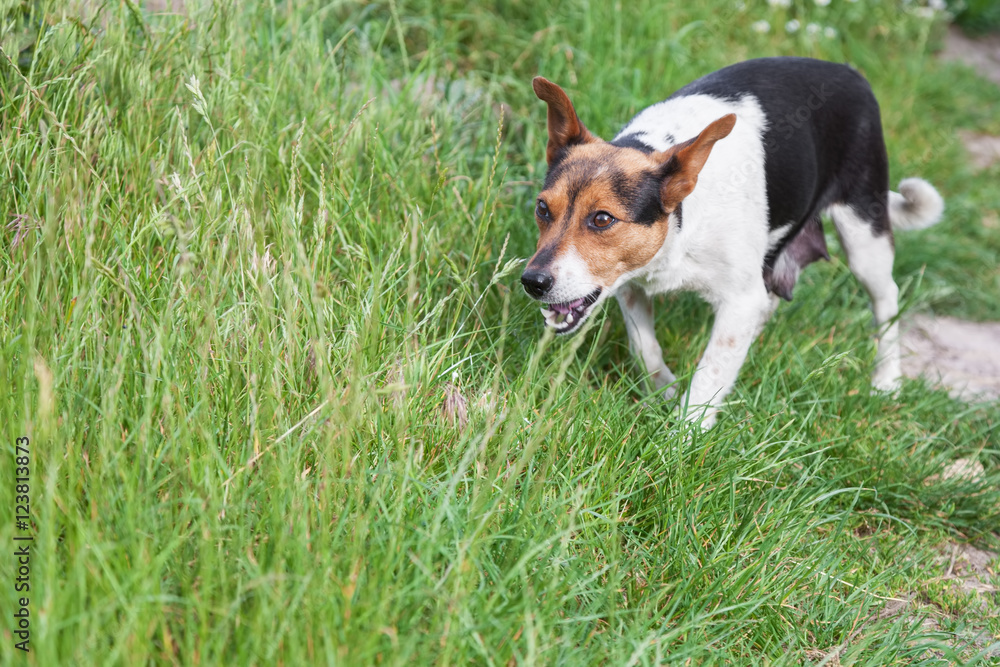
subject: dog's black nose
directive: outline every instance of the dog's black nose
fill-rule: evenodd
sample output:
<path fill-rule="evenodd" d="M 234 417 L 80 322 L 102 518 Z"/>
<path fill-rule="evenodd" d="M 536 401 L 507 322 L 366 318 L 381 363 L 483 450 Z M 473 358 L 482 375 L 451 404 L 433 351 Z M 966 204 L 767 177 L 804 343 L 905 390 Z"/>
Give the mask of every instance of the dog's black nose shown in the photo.
<path fill-rule="evenodd" d="M 543 271 L 529 269 L 524 272 L 521 277 L 521 281 L 527 293 L 536 298 L 541 298 L 551 287 L 554 281 L 553 276 L 547 272 Z"/>

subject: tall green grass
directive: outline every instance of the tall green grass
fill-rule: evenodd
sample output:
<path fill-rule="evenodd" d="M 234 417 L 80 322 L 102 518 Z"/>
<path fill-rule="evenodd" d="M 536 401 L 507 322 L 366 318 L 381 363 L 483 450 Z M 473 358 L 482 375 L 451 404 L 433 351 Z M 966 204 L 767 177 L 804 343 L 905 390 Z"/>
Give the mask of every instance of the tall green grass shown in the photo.
<path fill-rule="evenodd" d="M 790 53 L 850 61 L 864 70 L 882 102 L 894 178 L 920 174 L 938 185 L 949 201 L 948 220 L 933 230 L 898 238 L 897 270 L 906 306 L 985 318 L 1000 315 L 995 173 L 971 174 L 954 133 L 958 126 L 994 131 L 1000 92 L 928 54 L 941 28 L 892 2 L 743 8 L 731 3 L 448 2 L 205 3 L 182 15 L 156 14 L 126 1 L 75 13 L 58 2 L 15 3 L 0 34 L 0 149 L 3 155 L 0 320 L 4 480 L 13 478 L 13 438 L 29 435 L 32 443 L 32 652 L 23 657 L 3 633 L 3 662 L 35 664 L 759 664 L 899 664 L 974 660 L 998 620 L 971 603 L 936 634 L 921 626 L 922 616 L 943 616 L 933 586 L 937 549 L 944 540 L 991 540 L 998 529 L 997 405 L 963 405 L 921 382 L 908 382 L 897 400 L 868 395 L 872 355 L 867 302 L 841 260 L 813 267 L 755 346 L 723 419 L 712 432 L 691 433 L 645 395 L 613 308 L 573 339 L 554 341 L 516 281 L 535 240 L 529 207 L 543 174 L 544 107 L 531 96 L 529 78 L 538 72 L 567 86 L 587 126 L 607 138 L 634 112 L 697 76 L 744 57 Z M 661 340 L 672 368 L 689 375 L 707 339 L 709 311 L 685 295 L 658 300 Z M 985 480 L 940 479 L 940 468 L 957 457 L 978 458 L 988 467 Z M 834 38 L 783 32 L 786 20 L 837 26 Z M 17 530 L 3 521 L 0 538 L 7 545 Z M 896 600 L 908 601 L 903 614 L 883 613 Z M 5 482 L 0 497 L 13 508 L 13 486 Z M 4 586 L 4 609 L 14 609 L 14 591 Z"/>

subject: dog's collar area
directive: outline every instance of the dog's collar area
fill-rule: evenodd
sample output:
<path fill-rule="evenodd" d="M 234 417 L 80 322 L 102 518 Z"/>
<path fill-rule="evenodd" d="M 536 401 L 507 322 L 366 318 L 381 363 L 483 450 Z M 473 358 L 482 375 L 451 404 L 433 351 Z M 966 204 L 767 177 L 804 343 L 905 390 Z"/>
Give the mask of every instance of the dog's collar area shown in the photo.
<path fill-rule="evenodd" d="M 602 292 L 602 288 L 598 287 L 588 295 L 568 302 L 547 304 L 541 311 L 545 319 L 547 325 L 555 329 L 557 334 L 564 334 L 569 333 L 579 327 L 587 317 Z"/>

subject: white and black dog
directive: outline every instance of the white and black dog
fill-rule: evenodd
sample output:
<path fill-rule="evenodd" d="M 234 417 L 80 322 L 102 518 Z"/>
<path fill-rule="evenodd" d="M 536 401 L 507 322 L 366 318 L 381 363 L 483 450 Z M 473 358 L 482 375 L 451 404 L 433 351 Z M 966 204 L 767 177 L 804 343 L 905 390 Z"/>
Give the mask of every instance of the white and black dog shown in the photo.
<path fill-rule="evenodd" d="M 903 180 L 898 194 L 889 190 L 888 162 L 878 104 L 867 81 L 849 66 L 804 58 L 781 57 L 750 60 L 714 72 L 683 87 L 666 100 L 643 110 L 609 143 L 585 129 L 563 89 L 539 76 L 532 83 L 537 96 L 548 104 L 547 176 L 534 208 L 541 239 L 520 280 L 528 294 L 544 303 L 545 322 L 559 333 L 573 332 L 609 295 L 618 298 L 632 347 L 660 391 L 673 397 L 675 377 L 665 365 L 653 326 L 652 295 L 675 290 L 695 290 L 713 306 L 716 318 L 708 345 L 693 377 L 685 403 L 688 416 L 711 428 L 721 404 L 732 388 L 749 347 L 782 298 L 789 299 L 802 267 L 828 255 L 820 215 L 829 213 L 852 271 L 871 296 L 879 340 L 873 384 L 879 390 L 895 391 L 900 380 L 898 289 L 891 274 L 894 256 L 893 229 L 919 229 L 936 223 L 943 211 L 943 201 L 933 186 L 920 179 Z"/>

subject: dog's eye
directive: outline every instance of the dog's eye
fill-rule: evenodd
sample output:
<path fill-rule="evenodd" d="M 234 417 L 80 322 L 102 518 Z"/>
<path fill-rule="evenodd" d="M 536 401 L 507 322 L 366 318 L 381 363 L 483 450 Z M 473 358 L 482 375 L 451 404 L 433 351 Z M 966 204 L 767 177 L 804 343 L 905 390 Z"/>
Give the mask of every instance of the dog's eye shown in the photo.
<path fill-rule="evenodd" d="M 601 228 L 607 228 L 617 221 L 611 214 L 601 211 L 594 215 L 593 221 L 592 223 L 594 227 Z"/>
<path fill-rule="evenodd" d="M 537 216 L 544 219 L 548 219 L 550 215 L 549 209 L 546 203 L 542 200 L 538 200 L 535 212 Z"/>

